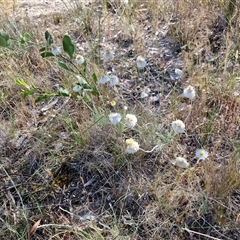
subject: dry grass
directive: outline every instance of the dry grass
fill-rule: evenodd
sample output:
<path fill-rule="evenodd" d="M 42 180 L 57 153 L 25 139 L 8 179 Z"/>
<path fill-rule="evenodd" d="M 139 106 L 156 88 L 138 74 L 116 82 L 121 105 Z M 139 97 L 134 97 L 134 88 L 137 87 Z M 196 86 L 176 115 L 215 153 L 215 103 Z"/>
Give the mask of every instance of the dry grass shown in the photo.
<path fill-rule="evenodd" d="M 36 28 L 31 18 L 27 16 L 16 20 L 8 15 L 1 14 L 1 31 L 18 40 L 25 32 L 31 33 L 31 41 L 23 45 L 14 40 L 9 48 L 0 48 L 0 101 L 0 180 L 0 239 L 173 239 L 204 239 L 238 240 L 240 235 L 240 163 L 239 126 L 240 122 L 239 47 L 239 3 L 233 0 L 215 1 L 157 1 L 129 0 L 128 5 L 118 1 L 101 0 L 85 5 L 77 1 L 65 12 L 48 16 L 40 27 Z M 99 96 L 92 96 L 88 102 L 66 97 L 57 97 L 35 104 L 33 95 L 24 99 L 20 97 L 21 88 L 14 81 L 21 78 L 47 92 L 54 92 L 60 87 L 71 90 L 75 84 L 73 75 L 59 67 L 55 57 L 42 59 L 38 50 L 45 44 L 44 35 L 47 24 L 56 44 L 60 44 L 65 33 L 71 36 L 76 47 L 76 54 L 82 54 L 88 63 L 86 73 L 88 80 L 93 72 L 100 78 L 109 71 L 118 76 L 121 82 L 115 89 L 98 84 Z M 120 112 L 123 116 L 126 112 L 138 116 L 138 125 L 133 129 L 111 125 L 107 116 L 112 112 Z M 134 154 L 126 154 L 126 138 L 133 138 L 139 142 L 141 149 Z M 175 134 L 171 128 L 171 122 L 180 118 L 186 125 L 185 133 Z M 171 163 L 176 156 L 184 156 L 191 165 L 185 170 Z M 196 89 L 196 97 L 192 100 L 183 97 L 182 92 L 190 84 Z M 205 148 L 209 153 L 208 159 L 198 162 L 194 152 L 199 148 Z M 148 61 L 145 70 L 136 70 L 136 59 L 140 54 Z M 114 50 L 115 56 L 112 62 L 103 62 L 102 55 L 107 49 Z M 140 95 L 145 86 L 151 89 L 150 96 L 141 100 Z M 174 80 L 175 69 L 180 69 L 184 72 L 182 78 Z M 117 101 L 114 107 L 108 103 L 113 100 Z"/>

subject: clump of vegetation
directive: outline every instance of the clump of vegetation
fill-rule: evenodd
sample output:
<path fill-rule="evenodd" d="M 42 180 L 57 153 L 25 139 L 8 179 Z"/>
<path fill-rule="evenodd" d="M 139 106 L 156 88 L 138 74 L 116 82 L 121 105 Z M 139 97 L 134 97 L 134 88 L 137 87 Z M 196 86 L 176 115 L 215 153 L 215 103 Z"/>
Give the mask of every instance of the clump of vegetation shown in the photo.
<path fill-rule="evenodd" d="M 0 45 L 0 85 L 0 120 L 0 179 L 0 202 L 1 206 L 0 223 L 0 239 L 192 239 L 240 239 L 240 175 L 239 114 L 240 110 L 239 57 L 239 2 L 230 0 L 224 1 L 166 1 L 122 0 L 102 0 L 85 3 L 76 0 L 71 4 L 64 2 L 65 7 L 60 14 L 49 14 L 46 25 L 36 28 L 36 18 L 26 15 L 17 20 L 9 14 L 1 14 Z"/>

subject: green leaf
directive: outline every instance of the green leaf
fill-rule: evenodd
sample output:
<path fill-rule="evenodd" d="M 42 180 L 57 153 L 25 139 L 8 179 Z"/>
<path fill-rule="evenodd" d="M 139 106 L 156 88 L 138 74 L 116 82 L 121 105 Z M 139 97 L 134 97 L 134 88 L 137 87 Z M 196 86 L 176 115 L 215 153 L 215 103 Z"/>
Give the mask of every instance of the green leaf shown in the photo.
<path fill-rule="evenodd" d="M 99 91 L 98 91 L 96 83 L 97 83 L 98 79 L 97 80 L 97 76 L 94 72 L 92 75 L 92 80 L 93 78 L 94 85 L 92 89 L 93 90 L 92 93 L 93 95 L 98 96 L 99 95 Z"/>
<path fill-rule="evenodd" d="M 74 70 L 67 66 L 64 62 L 60 61 L 58 63 L 60 67 L 62 67 L 64 69 L 74 73 Z"/>
<path fill-rule="evenodd" d="M 53 39 L 51 35 L 47 30 L 45 33 L 45 38 L 47 42 L 47 46 L 51 46 L 49 45 L 53 44 Z"/>
<path fill-rule="evenodd" d="M 1 35 L 6 41 L 10 40 L 10 38 L 8 34 L 4 33 L 0 33 L 0 37 Z"/>
<path fill-rule="evenodd" d="M 42 47 L 39 51 L 41 52 L 46 51 L 46 47 Z"/>
<path fill-rule="evenodd" d="M 31 40 L 30 39 L 30 34 L 28 33 L 24 33 L 24 39 L 27 41 Z"/>
<path fill-rule="evenodd" d="M 25 90 L 20 93 L 21 97 L 26 98 L 27 96 L 34 95 L 34 91 L 29 90 Z"/>
<path fill-rule="evenodd" d="M 59 96 L 70 96 L 70 94 L 67 89 L 59 88 L 58 93 Z"/>
<path fill-rule="evenodd" d="M 95 86 L 92 90 L 92 94 L 95 96 L 99 96 L 99 92 L 97 88 Z"/>
<path fill-rule="evenodd" d="M 78 83 L 81 85 L 85 85 L 83 84 L 88 85 L 89 85 L 85 79 L 83 77 L 76 75 L 77 79 L 78 79 Z"/>
<path fill-rule="evenodd" d="M 41 53 L 41 55 L 43 58 L 48 57 L 54 56 L 55 55 L 51 52 L 45 52 Z"/>
<path fill-rule="evenodd" d="M 97 83 L 98 79 L 97 80 L 97 76 L 94 72 L 92 75 L 92 78 L 95 84 Z"/>
<path fill-rule="evenodd" d="M 21 38 L 20 43 L 21 44 L 25 44 L 25 42 L 26 42 L 24 38 Z"/>
<path fill-rule="evenodd" d="M 69 56 L 71 60 L 73 57 L 74 50 L 74 46 L 71 39 L 68 35 L 65 35 L 63 38 L 63 49 Z"/>
<path fill-rule="evenodd" d="M 86 102 L 91 102 L 91 97 L 87 94 L 83 97 Z"/>
<path fill-rule="evenodd" d="M 91 86 L 83 77 L 76 75 L 76 76 L 78 80 L 79 85 L 82 86 L 85 91 L 92 92 L 93 90 Z"/>
<path fill-rule="evenodd" d="M 4 33 L 0 33 L 0 46 L 3 47 L 8 47 L 10 44 L 10 38 L 8 34 Z"/>
<path fill-rule="evenodd" d="M 28 89 L 30 89 L 29 85 L 23 80 L 25 79 L 19 78 L 21 79 L 16 79 L 15 82 L 17 85 L 22 86 Z"/>
<path fill-rule="evenodd" d="M 9 42 L 1 35 L 0 36 L 0 46 L 3 47 L 8 47 L 9 46 Z"/>
<path fill-rule="evenodd" d="M 35 103 L 41 102 L 42 101 L 53 97 L 56 96 L 56 93 L 47 93 L 43 95 L 42 95 L 35 99 Z"/>

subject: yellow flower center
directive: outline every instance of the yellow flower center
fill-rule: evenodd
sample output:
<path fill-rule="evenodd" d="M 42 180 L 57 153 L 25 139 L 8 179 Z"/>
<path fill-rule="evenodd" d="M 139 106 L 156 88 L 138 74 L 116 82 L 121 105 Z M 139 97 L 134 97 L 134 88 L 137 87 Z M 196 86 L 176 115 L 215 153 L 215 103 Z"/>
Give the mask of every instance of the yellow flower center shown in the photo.
<path fill-rule="evenodd" d="M 111 106 L 115 106 L 116 105 L 116 101 L 112 100 L 110 103 Z"/>
<path fill-rule="evenodd" d="M 204 151 L 200 151 L 199 153 L 202 157 L 204 155 Z"/>
<path fill-rule="evenodd" d="M 127 145 L 131 146 L 132 144 L 133 146 L 134 140 L 131 138 L 126 140 Z"/>
<path fill-rule="evenodd" d="M 137 58 L 137 62 L 143 62 L 144 60 L 142 56 L 138 56 Z"/>
<path fill-rule="evenodd" d="M 82 60 L 84 58 L 80 55 L 77 55 L 76 58 L 78 60 Z"/>

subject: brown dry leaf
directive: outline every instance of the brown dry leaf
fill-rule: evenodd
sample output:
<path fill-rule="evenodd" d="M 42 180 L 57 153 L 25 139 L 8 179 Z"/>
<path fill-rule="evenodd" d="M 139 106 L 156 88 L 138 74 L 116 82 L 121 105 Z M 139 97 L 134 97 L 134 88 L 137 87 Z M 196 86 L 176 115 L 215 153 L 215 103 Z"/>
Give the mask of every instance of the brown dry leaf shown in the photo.
<path fill-rule="evenodd" d="M 36 231 L 38 226 L 39 226 L 39 225 L 41 221 L 41 219 L 40 219 L 36 222 L 35 222 L 30 231 L 30 237 L 32 237 Z"/>

